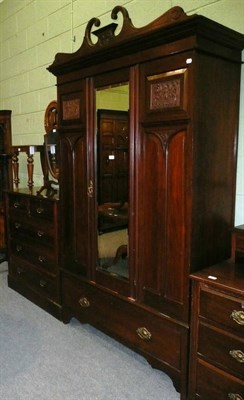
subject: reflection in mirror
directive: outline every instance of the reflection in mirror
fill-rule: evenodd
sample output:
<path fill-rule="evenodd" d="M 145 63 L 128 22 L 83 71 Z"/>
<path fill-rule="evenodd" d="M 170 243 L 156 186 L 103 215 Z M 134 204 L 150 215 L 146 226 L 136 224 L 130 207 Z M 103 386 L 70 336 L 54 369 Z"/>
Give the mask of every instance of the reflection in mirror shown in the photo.
<path fill-rule="evenodd" d="M 45 149 L 47 162 L 49 171 L 53 178 L 57 180 L 59 179 L 59 171 L 58 152 L 58 148 L 57 150 L 58 142 L 58 133 L 56 129 L 53 129 L 53 130 L 44 136 L 44 147 Z"/>
<path fill-rule="evenodd" d="M 96 94 L 97 124 L 97 197 L 98 213 L 97 218 L 98 224 L 97 228 L 98 236 L 98 269 L 102 270 L 111 275 L 127 279 L 129 277 L 128 268 L 128 260 L 129 256 L 128 247 L 128 209 L 129 205 L 128 198 L 129 152 L 129 86 L 127 82 L 122 84 L 97 89 Z"/>

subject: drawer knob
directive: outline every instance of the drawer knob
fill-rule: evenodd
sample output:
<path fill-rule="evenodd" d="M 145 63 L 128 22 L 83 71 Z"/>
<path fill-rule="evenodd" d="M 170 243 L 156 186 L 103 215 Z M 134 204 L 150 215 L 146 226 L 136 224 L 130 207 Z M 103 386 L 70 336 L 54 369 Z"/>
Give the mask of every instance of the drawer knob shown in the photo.
<path fill-rule="evenodd" d="M 36 207 L 36 211 L 38 214 L 42 214 L 44 211 L 44 209 L 42 207 L 38 207 L 37 209 Z"/>
<path fill-rule="evenodd" d="M 232 314 L 231 312 L 231 317 L 236 323 L 240 325 L 244 325 L 244 311 L 239 311 L 233 310 Z"/>
<path fill-rule="evenodd" d="M 17 274 L 19 275 L 23 274 L 24 271 L 23 270 L 21 267 L 17 267 Z"/>
<path fill-rule="evenodd" d="M 238 394 L 234 393 L 229 393 L 228 396 L 229 399 L 232 400 L 244 400 L 242 396 Z"/>
<path fill-rule="evenodd" d="M 136 332 L 137 332 L 138 335 L 142 340 L 149 341 L 152 337 L 151 333 L 146 329 L 148 328 L 143 327 L 139 327 Z"/>
<path fill-rule="evenodd" d="M 230 350 L 229 352 L 230 356 L 234 358 L 237 362 L 242 363 L 244 363 L 244 353 L 240 350 Z"/>
<path fill-rule="evenodd" d="M 82 308 L 86 308 L 90 307 L 90 303 L 88 299 L 85 297 L 81 298 L 81 300 L 80 298 L 79 303 Z"/>
<path fill-rule="evenodd" d="M 45 256 L 40 255 L 38 256 L 38 260 L 40 263 L 44 263 L 46 260 Z"/>
<path fill-rule="evenodd" d="M 37 236 L 40 237 L 42 237 L 44 234 L 44 232 L 40 230 L 37 231 Z"/>
<path fill-rule="evenodd" d="M 22 249 L 22 245 L 16 245 L 16 250 L 17 252 L 21 252 L 23 248 Z"/>
<path fill-rule="evenodd" d="M 21 205 L 20 204 L 17 200 L 16 202 L 14 202 L 13 206 L 15 207 L 13 208 L 17 208 Z"/>
<path fill-rule="evenodd" d="M 21 224 L 17 222 L 16 221 L 14 225 L 16 229 L 19 229 L 21 226 Z"/>
<path fill-rule="evenodd" d="M 39 283 L 39 284 L 41 288 L 45 288 L 47 286 L 47 282 L 46 281 L 41 279 Z"/>

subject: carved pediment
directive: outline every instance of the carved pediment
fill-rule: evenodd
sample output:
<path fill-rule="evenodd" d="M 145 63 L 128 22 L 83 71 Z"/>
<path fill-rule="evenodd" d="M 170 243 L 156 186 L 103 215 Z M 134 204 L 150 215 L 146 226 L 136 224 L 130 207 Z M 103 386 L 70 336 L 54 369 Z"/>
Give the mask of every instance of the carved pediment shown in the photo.
<path fill-rule="evenodd" d="M 117 35 L 116 31 L 118 24 L 114 22 L 100 28 L 101 22 L 98 18 L 92 18 L 88 23 L 85 31 L 85 35 L 81 47 L 74 53 L 58 53 L 52 65 L 47 69 L 54 73 L 57 66 L 58 67 L 80 59 L 86 64 L 85 60 L 100 52 L 101 50 L 105 51 L 111 49 L 114 51 L 115 47 L 121 52 L 124 50 L 123 45 L 126 44 L 127 50 L 131 47 L 131 53 L 132 51 L 133 43 L 138 42 L 143 43 L 143 39 L 147 34 L 147 46 L 149 46 L 149 36 L 163 27 L 193 18 L 186 15 L 182 8 L 177 6 L 170 9 L 164 14 L 152 22 L 145 26 L 137 29 L 132 23 L 127 10 L 121 6 L 116 6 L 111 13 L 111 19 L 115 21 L 118 19 L 118 14 L 121 13 L 123 18 L 122 27 Z M 97 40 L 92 39 L 96 36 Z M 99 29 L 94 30 L 94 27 Z"/>

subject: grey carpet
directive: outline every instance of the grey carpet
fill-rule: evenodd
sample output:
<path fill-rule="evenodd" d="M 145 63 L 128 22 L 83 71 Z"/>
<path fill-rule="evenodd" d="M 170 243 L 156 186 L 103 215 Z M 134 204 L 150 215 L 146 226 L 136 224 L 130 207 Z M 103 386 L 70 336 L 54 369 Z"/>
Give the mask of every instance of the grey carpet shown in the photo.
<path fill-rule="evenodd" d="M 48 314 L 11 289 L 7 287 L 7 264 L 3 262 L 0 266 L 0 400 L 143 400 L 179 400 L 180 396 L 175 390 L 169 377 L 160 371 L 151 368 L 145 359 L 99 331 L 88 325 L 83 325 L 73 318 L 70 324 L 65 325 Z"/>

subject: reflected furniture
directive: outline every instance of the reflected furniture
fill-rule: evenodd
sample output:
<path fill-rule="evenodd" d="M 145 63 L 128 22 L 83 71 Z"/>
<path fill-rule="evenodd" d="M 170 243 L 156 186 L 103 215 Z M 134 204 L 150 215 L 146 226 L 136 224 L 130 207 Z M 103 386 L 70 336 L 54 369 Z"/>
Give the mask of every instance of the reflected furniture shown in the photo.
<path fill-rule="evenodd" d="M 244 258 L 237 257 L 227 261 L 220 263 L 191 275 L 192 283 L 192 313 L 190 369 L 189 382 L 189 400 L 197 399 L 208 400 L 244 400 Z M 244 227 L 234 230 L 233 235 L 244 241 Z M 238 254 L 244 255 L 244 248 L 240 249 L 237 245 Z"/>
<path fill-rule="evenodd" d="M 72 54 L 58 53 L 48 70 L 57 77 L 57 97 L 59 113 L 60 157 L 60 225 L 62 316 L 66 323 L 73 317 L 92 324 L 145 356 L 152 365 L 165 371 L 172 379 L 183 400 L 188 396 L 188 371 L 190 304 L 190 273 L 230 258 L 234 207 L 237 133 L 239 102 L 241 53 L 244 43 L 243 35 L 199 15 L 187 16 L 181 8 L 175 7 L 145 27 L 139 28 L 134 27 L 125 8 L 119 6 L 114 8 L 111 15 L 113 21 L 122 16 L 122 27 L 118 35 L 115 22 L 101 28 L 99 19 L 94 18 L 88 23 L 83 42 L 79 50 Z M 97 92 L 105 88 L 118 88 L 128 82 L 129 119 L 128 140 L 128 251 L 126 258 L 126 274 L 114 272 L 100 266 L 98 239 L 99 201 L 97 127 Z M 215 286 L 214 296 L 222 298 Z M 235 298 L 235 290 L 229 289 Z"/>
<path fill-rule="evenodd" d="M 11 128 L 11 110 L 0 110 L 0 262 L 4 261 L 7 257 L 6 247 L 6 218 L 5 211 L 4 190 L 8 187 L 10 180 L 10 170 L 9 166 L 12 135 Z"/>
<path fill-rule="evenodd" d="M 98 191 L 97 195 L 99 204 L 120 202 L 122 203 L 128 201 L 128 111 L 112 110 L 103 110 L 99 109 L 97 112 L 97 139 L 98 169 L 97 173 Z"/>

